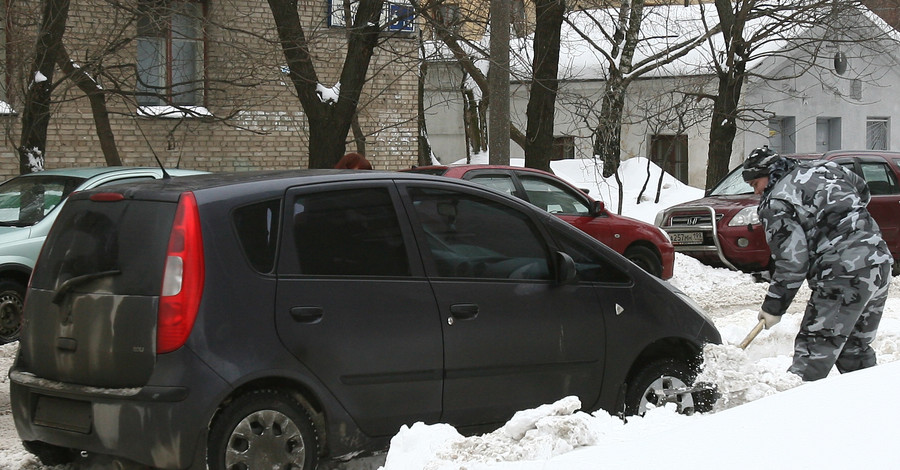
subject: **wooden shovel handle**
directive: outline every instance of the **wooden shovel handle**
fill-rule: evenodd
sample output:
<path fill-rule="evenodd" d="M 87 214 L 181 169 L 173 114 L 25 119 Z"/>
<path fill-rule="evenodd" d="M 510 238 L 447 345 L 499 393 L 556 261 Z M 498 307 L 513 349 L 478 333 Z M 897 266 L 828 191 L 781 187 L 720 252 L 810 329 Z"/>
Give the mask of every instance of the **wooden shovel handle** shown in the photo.
<path fill-rule="evenodd" d="M 740 349 L 745 349 L 765 327 L 765 320 L 760 320 L 758 323 L 750 332 L 739 345 Z"/>

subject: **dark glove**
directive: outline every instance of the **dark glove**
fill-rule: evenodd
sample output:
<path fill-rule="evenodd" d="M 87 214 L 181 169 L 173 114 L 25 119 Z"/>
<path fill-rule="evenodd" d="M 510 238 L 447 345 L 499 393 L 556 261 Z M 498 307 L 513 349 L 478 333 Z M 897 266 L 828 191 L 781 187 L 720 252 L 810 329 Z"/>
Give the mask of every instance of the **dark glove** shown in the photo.
<path fill-rule="evenodd" d="M 782 316 L 773 315 L 763 311 L 760 311 L 757 319 L 765 321 L 765 329 L 769 329 L 781 321 Z"/>

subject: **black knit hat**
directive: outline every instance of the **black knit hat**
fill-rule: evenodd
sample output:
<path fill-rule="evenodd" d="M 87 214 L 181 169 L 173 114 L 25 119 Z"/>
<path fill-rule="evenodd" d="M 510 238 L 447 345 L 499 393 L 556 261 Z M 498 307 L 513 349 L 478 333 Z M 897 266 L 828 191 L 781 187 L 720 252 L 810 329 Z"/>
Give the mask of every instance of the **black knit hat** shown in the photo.
<path fill-rule="evenodd" d="M 763 146 L 752 151 L 743 165 L 742 178 L 746 181 L 769 176 L 769 169 L 772 164 L 782 158 L 778 154 L 768 148 L 768 146 Z"/>

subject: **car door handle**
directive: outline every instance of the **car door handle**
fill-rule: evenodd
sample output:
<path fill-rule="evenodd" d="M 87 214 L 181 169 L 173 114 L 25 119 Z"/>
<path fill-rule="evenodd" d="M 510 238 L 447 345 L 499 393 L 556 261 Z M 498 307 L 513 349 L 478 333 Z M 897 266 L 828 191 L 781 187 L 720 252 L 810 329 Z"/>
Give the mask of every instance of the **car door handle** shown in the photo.
<path fill-rule="evenodd" d="M 453 319 L 464 320 L 470 320 L 476 318 L 479 312 L 479 308 L 477 304 L 455 304 L 450 306 L 450 310 L 451 318 L 448 320 L 452 323 Z"/>
<path fill-rule="evenodd" d="M 306 323 L 311 324 L 318 323 L 322 319 L 324 312 L 323 307 L 294 307 L 290 309 L 290 314 L 294 319 L 296 321 L 300 323 Z"/>

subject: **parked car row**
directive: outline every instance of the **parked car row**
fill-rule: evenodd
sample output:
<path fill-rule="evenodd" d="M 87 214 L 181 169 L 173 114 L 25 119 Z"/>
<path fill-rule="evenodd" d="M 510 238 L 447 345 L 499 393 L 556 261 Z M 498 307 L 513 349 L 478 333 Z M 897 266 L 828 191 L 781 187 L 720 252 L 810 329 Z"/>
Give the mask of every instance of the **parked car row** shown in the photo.
<path fill-rule="evenodd" d="M 677 252 L 684 253 L 712 265 L 718 265 L 748 272 L 764 272 L 770 269 L 770 253 L 763 228 L 757 214 L 759 198 L 741 176 L 741 168 L 737 167 L 731 172 L 703 198 L 671 207 L 659 213 L 655 224 L 668 232 Z M 871 194 L 868 210 L 876 220 L 895 260 L 894 275 L 900 275 L 900 152 L 878 151 L 833 151 L 823 154 L 786 155 L 798 159 L 825 159 L 834 161 L 854 171 L 867 181 Z"/>
<path fill-rule="evenodd" d="M 541 207 L 464 180 L 410 173 L 306 170 L 198 175 L 71 191 L 46 239 L 28 289 L 18 355 L 9 373 L 13 419 L 24 445 L 48 466 L 71 462 L 85 452 L 162 469 L 316 468 L 317 462 L 383 449 L 402 424 L 445 422 L 472 433 L 497 427 L 515 412 L 575 394 L 587 408 L 627 414 L 671 402 L 685 413 L 711 405 L 710 390 L 692 384 L 704 344 L 722 342 L 714 324 L 680 291 L 551 213 L 560 200 Z M 586 197 L 575 196 L 587 210 L 581 217 L 614 219 Z"/>

